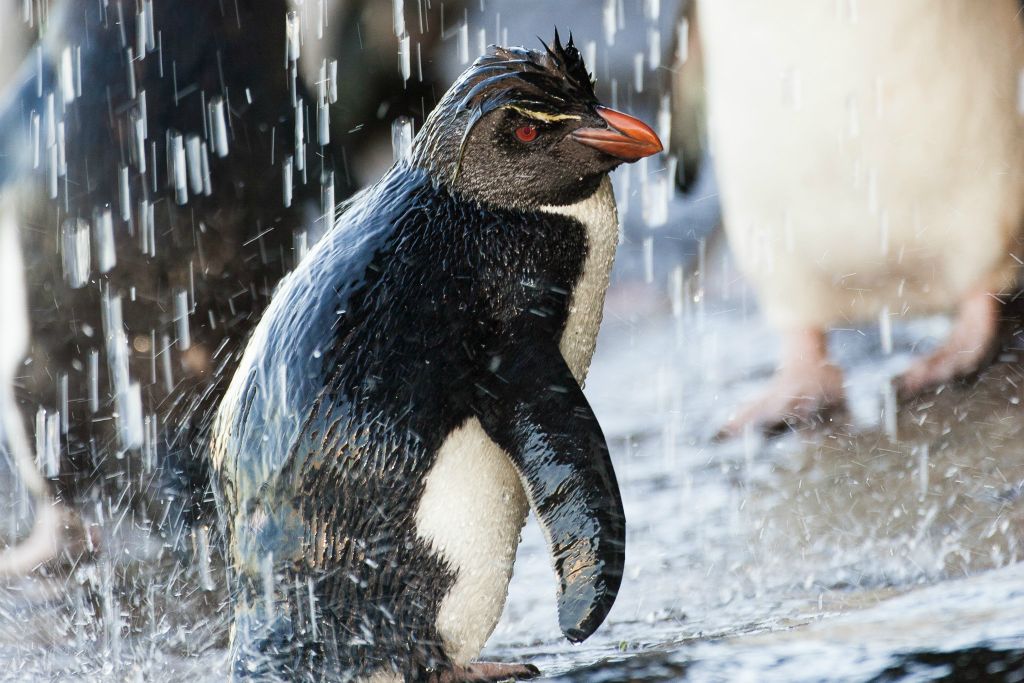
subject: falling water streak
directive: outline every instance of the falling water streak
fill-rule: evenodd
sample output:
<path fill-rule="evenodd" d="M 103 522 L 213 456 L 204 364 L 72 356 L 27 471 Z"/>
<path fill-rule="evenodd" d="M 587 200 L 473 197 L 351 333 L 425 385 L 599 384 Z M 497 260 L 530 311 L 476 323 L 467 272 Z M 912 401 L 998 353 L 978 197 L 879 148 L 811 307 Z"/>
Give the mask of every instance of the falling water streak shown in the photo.
<path fill-rule="evenodd" d="M 182 289 L 176 289 L 173 296 L 174 300 L 174 318 L 178 349 L 183 351 L 188 349 L 191 345 L 189 325 L 189 313 L 188 294 L 186 290 Z"/>
<path fill-rule="evenodd" d="M 121 220 L 126 223 L 131 221 L 131 207 L 129 177 L 129 168 L 122 164 L 119 168 L 118 182 L 119 192 L 119 203 Z"/>
<path fill-rule="evenodd" d="M 643 52 L 637 52 L 634 56 L 634 86 L 636 93 L 643 93 L 644 77 L 644 56 Z"/>
<path fill-rule="evenodd" d="M 53 479 L 59 475 L 61 446 L 60 431 L 60 427 L 61 417 L 59 413 L 46 414 L 46 443 L 45 458 L 42 465 L 42 470 L 45 476 Z"/>
<path fill-rule="evenodd" d="M 67 435 L 69 428 L 69 417 L 68 413 L 69 395 L 68 375 L 65 371 L 58 374 L 58 413 L 60 417 L 60 431 L 62 435 Z"/>
<path fill-rule="evenodd" d="M 282 163 L 282 187 L 283 207 L 290 208 L 292 201 L 293 175 L 293 156 L 287 155 Z"/>
<path fill-rule="evenodd" d="M 643 254 L 644 278 L 645 282 L 649 284 L 653 282 L 654 278 L 654 241 L 652 237 L 645 237 L 642 242 Z"/>
<path fill-rule="evenodd" d="M 168 144 L 170 149 L 171 171 L 175 193 L 175 200 L 178 205 L 186 205 L 188 198 L 186 156 L 184 142 L 182 135 L 175 131 L 168 131 Z"/>
<path fill-rule="evenodd" d="M 36 467 L 46 478 L 53 478 L 59 476 L 60 454 L 60 429 L 61 417 L 59 412 L 50 413 L 40 406 L 36 415 Z"/>
<path fill-rule="evenodd" d="M 165 391 L 169 393 L 173 390 L 174 386 L 171 362 L 171 341 L 166 333 L 161 336 L 161 367 L 163 378 Z"/>
<path fill-rule="evenodd" d="M 675 346 L 677 350 L 683 348 L 684 342 L 685 279 L 685 273 L 682 265 L 675 265 L 671 271 L 667 284 L 672 313 L 674 320 Z"/>
<path fill-rule="evenodd" d="M 202 144 L 200 137 L 195 134 L 189 134 L 185 140 L 186 165 L 190 191 L 195 197 L 203 193 Z"/>
<path fill-rule="evenodd" d="M 310 635 L 315 641 L 318 637 L 318 623 L 316 607 L 316 599 L 314 589 L 314 583 L 311 576 L 307 580 L 307 588 L 309 607 L 309 617 Z"/>
<path fill-rule="evenodd" d="M 202 185 L 202 192 L 204 196 L 210 196 L 212 193 L 212 182 L 210 173 L 209 158 L 209 149 L 206 142 L 201 142 L 201 157 Z"/>
<path fill-rule="evenodd" d="M 134 63 L 135 59 L 133 48 L 129 47 L 126 50 L 126 57 L 125 61 L 128 90 L 128 98 L 133 100 L 137 97 Z"/>
<path fill-rule="evenodd" d="M 329 145 L 330 140 L 330 128 L 329 107 L 325 97 L 319 101 L 317 113 L 318 131 L 318 145 L 323 146 Z"/>
<path fill-rule="evenodd" d="M 153 7 L 153 0 L 144 0 L 143 6 L 144 8 L 146 31 L 146 43 L 145 47 L 147 51 L 152 52 L 157 48 L 155 25 L 155 19 Z"/>
<path fill-rule="evenodd" d="M 300 171 L 304 171 L 305 151 L 304 107 L 303 99 L 299 99 L 295 109 L 294 144 L 295 153 L 294 162 L 295 170 Z"/>
<path fill-rule="evenodd" d="M 301 44 L 301 26 L 298 13 L 292 9 L 286 16 L 286 57 L 287 61 L 292 63 L 297 62 L 300 56 Z"/>
<path fill-rule="evenodd" d="M 208 113 L 213 141 L 213 147 L 217 156 L 222 158 L 228 155 L 228 141 L 225 106 L 224 99 L 219 95 L 215 95 L 210 100 Z"/>
<path fill-rule="evenodd" d="M 41 151 L 40 147 L 41 141 L 40 132 L 41 118 L 38 112 L 32 111 L 30 119 L 30 144 L 33 151 L 33 170 L 38 169 L 41 161 Z"/>
<path fill-rule="evenodd" d="M 293 235 L 293 247 L 294 257 L 296 265 L 305 257 L 308 252 L 308 237 L 305 229 L 299 229 Z"/>
<path fill-rule="evenodd" d="M 215 586 L 210 568 L 210 551 L 209 530 L 206 525 L 200 525 L 194 532 L 194 542 L 196 550 L 198 567 L 197 567 L 200 583 L 203 590 L 210 591 L 214 590 Z"/>
<path fill-rule="evenodd" d="M 99 409 L 99 351 L 96 349 L 90 349 L 88 355 L 88 375 L 89 379 L 88 398 L 89 409 L 91 413 L 96 413 Z"/>
<path fill-rule="evenodd" d="M 409 80 L 411 73 L 411 49 L 410 38 L 407 33 L 399 37 L 399 69 L 403 79 L 403 83 Z"/>
<path fill-rule="evenodd" d="M 116 264 L 116 247 L 114 239 L 112 211 L 108 205 L 93 211 L 93 227 L 95 236 L 96 260 L 99 273 L 109 273 Z"/>
<path fill-rule="evenodd" d="M 325 229 L 329 229 L 335 224 L 335 213 L 336 207 L 335 196 L 334 175 L 334 171 L 327 171 L 324 175 L 321 191 L 322 195 L 322 211 L 324 218 Z"/>
<path fill-rule="evenodd" d="M 139 7 L 136 16 L 136 22 L 135 51 L 140 55 L 140 59 L 144 58 L 146 46 L 146 24 L 143 7 Z"/>
<path fill-rule="evenodd" d="M 882 414 L 884 431 L 890 440 L 894 443 L 898 441 L 897 420 L 897 410 L 896 389 L 894 384 L 890 381 L 885 381 L 882 387 L 883 401 Z"/>
<path fill-rule="evenodd" d="M 616 0 L 605 0 L 602 15 L 605 43 L 609 47 L 614 45 L 617 25 L 616 18 Z"/>
<path fill-rule="evenodd" d="M 143 422 L 143 445 L 142 449 L 143 461 L 143 468 L 144 472 L 148 473 L 154 470 L 157 460 L 157 445 L 158 441 L 157 428 L 157 415 L 145 415 Z"/>
<path fill-rule="evenodd" d="M 583 52 L 585 63 L 592 74 L 596 74 L 597 70 L 597 46 L 596 41 L 586 41 Z"/>
<path fill-rule="evenodd" d="M 400 37 L 406 34 L 407 31 L 404 14 L 404 0 L 393 0 L 393 27 L 395 36 Z"/>
<path fill-rule="evenodd" d="M 661 34 L 658 28 L 653 27 L 648 29 L 648 55 L 647 59 L 649 69 L 653 71 L 658 69 L 661 64 Z"/>
<path fill-rule="evenodd" d="M 76 95 L 75 91 L 73 61 L 73 55 L 71 46 L 65 46 L 62 51 L 60 71 L 59 73 L 60 87 L 63 99 L 65 105 L 72 103 Z"/>
<path fill-rule="evenodd" d="M 696 321 L 695 328 L 696 332 L 702 335 L 705 331 L 706 315 L 706 298 L 705 293 L 706 289 L 707 257 L 707 238 L 701 237 L 698 241 L 697 268 L 696 277 L 696 291 L 694 294 L 694 301 L 696 305 Z"/>
<path fill-rule="evenodd" d="M 144 199 L 140 199 L 138 206 L 139 242 L 140 251 L 145 255 L 149 255 L 151 250 L 149 240 L 150 234 L 148 225 L 149 209 L 150 200 Z"/>
<path fill-rule="evenodd" d="M 155 207 L 153 202 L 147 200 L 144 204 L 145 212 L 145 221 L 143 227 L 147 236 L 147 241 L 149 248 L 149 254 L 152 258 L 156 256 L 155 223 Z"/>
<path fill-rule="evenodd" d="M 671 95 L 665 94 L 660 100 L 659 108 L 656 121 L 657 129 L 658 134 L 661 140 L 669 140 L 671 135 L 671 123 L 672 119 L 671 102 Z M 674 174 L 670 174 L 670 177 L 675 178 Z"/>
<path fill-rule="evenodd" d="M 135 162 L 137 168 L 140 174 L 145 174 L 147 170 L 145 148 L 146 133 L 144 120 L 139 110 L 133 109 L 129 115 L 132 129 L 131 147 L 130 151 L 131 157 Z"/>
<path fill-rule="evenodd" d="M 48 149 L 56 145 L 56 117 L 54 97 L 53 93 L 47 93 L 44 106 L 44 123 L 45 145 Z"/>
<path fill-rule="evenodd" d="M 459 63 L 463 65 L 467 64 L 469 61 L 469 29 L 467 21 L 465 19 L 458 29 L 458 47 Z"/>
<path fill-rule="evenodd" d="M 66 138 L 66 128 L 64 120 L 60 120 L 57 124 L 57 176 L 64 178 L 67 174 Z"/>
<path fill-rule="evenodd" d="M 413 123 L 411 118 L 404 116 L 400 116 L 393 121 L 392 126 L 392 139 L 393 157 L 395 162 L 404 161 L 408 161 L 411 156 L 413 136 Z"/>
<path fill-rule="evenodd" d="M 926 443 L 921 445 L 919 453 L 918 470 L 918 494 L 919 500 L 923 501 L 928 492 L 929 486 L 929 444 Z"/>
<path fill-rule="evenodd" d="M 101 599 L 103 623 L 105 627 L 105 644 L 106 653 L 112 664 L 121 660 L 121 612 L 114 595 L 114 574 L 111 564 L 112 560 L 108 559 L 102 563 L 101 585 L 96 588 L 101 589 Z"/>
<path fill-rule="evenodd" d="M 891 317 L 888 305 L 884 305 L 879 314 L 879 330 L 882 352 L 886 355 L 891 355 L 893 351 L 893 343 L 892 334 Z"/>
<path fill-rule="evenodd" d="M 143 446 L 144 436 L 143 413 L 141 395 L 141 387 L 139 382 L 131 382 L 125 391 L 117 396 L 118 410 L 118 423 L 121 434 L 122 443 L 126 449 Z"/>
<path fill-rule="evenodd" d="M 338 95 L 337 84 L 337 68 L 338 64 L 336 59 L 330 59 L 328 62 L 328 99 L 332 104 L 337 102 Z"/>
<path fill-rule="evenodd" d="M 90 272 L 90 246 L 89 225 L 87 221 L 79 218 L 67 218 L 61 225 L 61 246 L 64 277 L 69 286 L 75 289 L 83 287 L 88 283 Z"/>
<path fill-rule="evenodd" d="M 46 97 L 44 127 L 47 157 L 47 183 L 48 195 L 50 199 L 56 199 L 58 188 L 57 184 L 58 172 L 57 128 L 54 97 L 53 93 L 48 93 Z"/>

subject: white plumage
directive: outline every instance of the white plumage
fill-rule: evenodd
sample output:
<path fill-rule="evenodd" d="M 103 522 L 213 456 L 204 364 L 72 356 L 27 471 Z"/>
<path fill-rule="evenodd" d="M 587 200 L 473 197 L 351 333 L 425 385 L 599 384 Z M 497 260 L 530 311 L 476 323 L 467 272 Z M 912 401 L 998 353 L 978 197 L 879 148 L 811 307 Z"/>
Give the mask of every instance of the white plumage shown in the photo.
<path fill-rule="evenodd" d="M 915 315 L 950 308 L 974 288 L 996 293 L 1012 284 L 1024 196 L 1024 128 L 1019 106 L 1024 51 L 1017 2 L 1008 0 L 700 0 L 699 20 L 705 59 L 710 133 L 729 240 L 741 267 L 754 284 L 766 316 L 781 329 L 872 319 L 886 305 L 891 314 Z"/>

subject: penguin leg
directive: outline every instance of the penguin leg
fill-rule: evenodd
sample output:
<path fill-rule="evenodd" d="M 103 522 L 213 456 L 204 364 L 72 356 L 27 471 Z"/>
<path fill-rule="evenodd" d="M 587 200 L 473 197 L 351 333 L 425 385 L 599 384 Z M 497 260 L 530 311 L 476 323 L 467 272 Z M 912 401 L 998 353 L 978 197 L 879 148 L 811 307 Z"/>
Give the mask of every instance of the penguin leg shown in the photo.
<path fill-rule="evenodd" d="M 488 371 L 477 388 L 473 409 L 489 437 L 505 450 L 517 470 L 546 537 L 559 583 L 558 598 L 559 621 L 562 632 L 571 642 L 580 642 L 592 634 L 603 621 L 616 597 L 621 580 L 625 554 L 625 522 L 621 499 L 606 441 L 593 412 L 554 341 L 540 338 L 526 326 L 522 334 L 508 334 L 505 342 L 488 353 Z"/>
<path fill-rule="evenodd" d="M 971 292 L 961 303 L 957 311 L 950 334 L 944 343 L 929 355 L 915 360 L 895 381 L 899 399 L 908 399 L 948 382 L 967 378 L 981 369 L 992 360 L 997 347 L 996 343 L 999 326 L 1000 303 L 991 293 L 982 289 L 978 289 Z"/>
<path fill-rule="evenodd" d="M 459 667 L 437 674 L 430 679 L 430 683 L 496 683 L 504 681 L 529 680 L 540 676 L 539 668 L 529 664 L 514 664 L 490 662 L 475 662 L 463 667 Z"/>
<path fill-rule="evenodd" d="M 842 370 L 829 361 L 825 332 L 823 328 L 809 327 L 790 330 L 783 333 L 782 360 L 777 368 L 769 386 L 760 396 L 748 403 L 720 429 L 715 439 L 724 440 L 740 435 L 747 427 L 769 434 L 777 434 L 801 424 L 810 424 L 817 417 L 822 417 L 845 403 Z"/>

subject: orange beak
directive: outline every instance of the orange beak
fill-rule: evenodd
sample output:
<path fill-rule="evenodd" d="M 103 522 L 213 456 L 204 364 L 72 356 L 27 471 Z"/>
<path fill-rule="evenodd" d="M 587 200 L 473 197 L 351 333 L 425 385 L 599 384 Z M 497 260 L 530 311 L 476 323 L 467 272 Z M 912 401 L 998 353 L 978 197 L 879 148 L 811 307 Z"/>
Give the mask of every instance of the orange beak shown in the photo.
<path fill-rule="evenodd" d="M 664 147 L 655 132 L 647 125 L 638 119 L 609 108 L 598 106 L 595 112 L 608 123 L 608 128 L 579 128 L 571 133 L 572 138 L 582 144 L 596 149 L 626 162 L 633 162 L 662 151 Z"/>

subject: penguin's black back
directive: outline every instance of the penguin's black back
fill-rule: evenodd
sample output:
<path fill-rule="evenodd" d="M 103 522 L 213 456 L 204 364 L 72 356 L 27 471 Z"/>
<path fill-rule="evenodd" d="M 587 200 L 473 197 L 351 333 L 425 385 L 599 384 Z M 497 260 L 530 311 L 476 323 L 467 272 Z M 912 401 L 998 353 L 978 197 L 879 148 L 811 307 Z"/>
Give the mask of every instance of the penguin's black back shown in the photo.
<path fill-rule="evenodd" d="M 253 533 L 250 539 L 234 543 L 236 565 L 252 590 L 261 590 L 256 570 L 267 553 L 316 574 L 317 603 L 330 612 L 318 631 L 364 632 L 374 635 L 366 644 L 340 648 L 335 666 L 361 675 L 386 664 L 411 674 L 446 662 L 433 619 L 455 576 L 416 534 L 415 513 L 427 475 L 446 436 L 474 415 L 474 401 L 502 361 L 485 351 L 526 332 L 559 343 L 574 285 L 580 277 L 587 252 L 586 228 L 572 218 L 548 213 L 484 208 L 430 182 L 425 172 L 399 165 L 374 187 L 358 197 L 338 223 L 281 287 L 248 349 L 215 430 L 213 457 L 219 471 L 229 536 Z M 256 529 L 238 530 L 254 516 L 261 519 Z M 319 651 L 329 657 L 335 646 L 327 644 Z"/>

